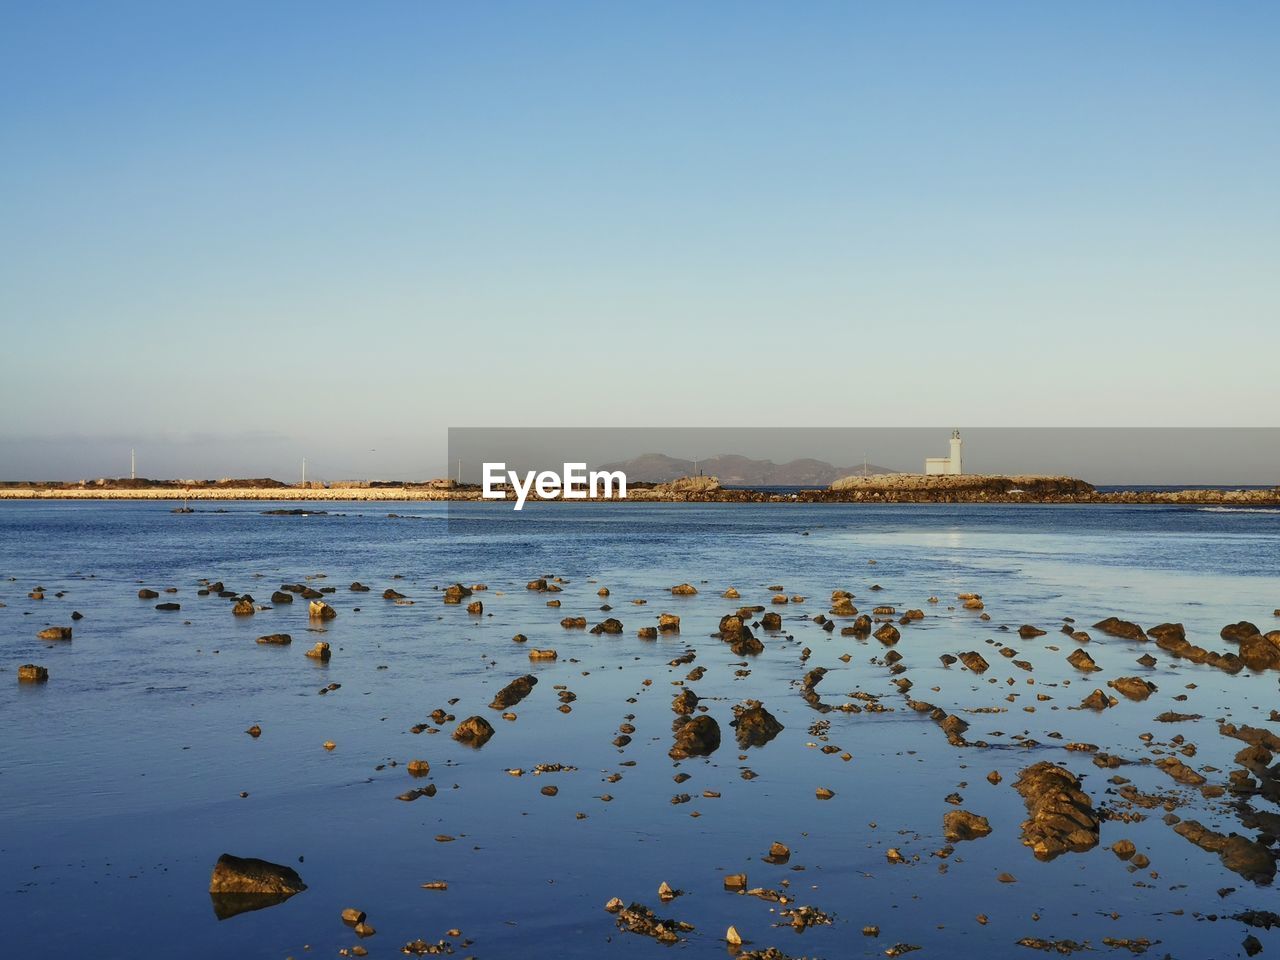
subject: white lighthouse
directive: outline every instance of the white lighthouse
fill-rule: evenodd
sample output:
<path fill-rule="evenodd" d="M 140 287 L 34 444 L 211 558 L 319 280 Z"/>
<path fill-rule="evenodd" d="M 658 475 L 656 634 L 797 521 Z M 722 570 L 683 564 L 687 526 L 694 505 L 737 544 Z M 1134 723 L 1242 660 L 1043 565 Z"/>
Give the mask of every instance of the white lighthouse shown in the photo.
<path fill-rule="evenodd" d="M 958 429 L 953 431 L 950 441 L 950 457 L 926 458 L 925 463 L 924 474 L 929 475 L 961 475 L 963 471 L 962 446 L 963 442 Z"/>

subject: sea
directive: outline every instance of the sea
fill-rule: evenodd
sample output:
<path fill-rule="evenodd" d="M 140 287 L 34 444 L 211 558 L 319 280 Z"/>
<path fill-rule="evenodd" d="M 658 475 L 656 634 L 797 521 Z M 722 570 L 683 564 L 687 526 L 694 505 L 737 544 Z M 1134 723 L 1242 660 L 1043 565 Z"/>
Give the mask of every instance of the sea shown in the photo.
<path fill-rule="evenodd" d="M 1243 743 L 1219 733 L 1220 720 L 1279 732 L 1277 672 L 1229 674 L 1093 628 L 1113 614 L 1144 626 L 1181 621 L 1194 644 L 1229 651 L 1222 627 L 1246 619 L 1264 632 L 1280 628 L 1280 515 L 1274 510 L 1185 506 L 533 503 L 517 514 L 504 503 L 199 503 L 182 515 L 165 502 L 0 502 L 0 906 L 8 955 L 27 957 L 283 957 L 392 956 L 427 947 L 461 958 L 725 958 L 729 926 L 744 940 L 739 957 L 1035 957 L 1042 948 L 1189 958 L 1244 956 L 1247 937 L 1280 952 L 1280 932 L 1247 922 L 1250 911 L 1280 910 L 1272 885 L 1237 875 L 1174 831 L 1165 814 L 1274 844 L 1275 838 L 1242 822 L 1239 801 L 1274 815 L 1274 803 L 1177 783 L 1154 763 L 1173 755 L 1224 787 Z M 1023 842 L 1019 772 L 1046 759 L 1077 775 L 1102 820 L 1098 846 L 1041 863 Z M 208 891 L 211 869 L 223 852 L 293 866 L 309 888 L 282 903 L 226 917 Z M 851 591 L 858 609 L 922 610 L 893 646 L 822 629 L 833 590 Z M 688 686 L 723 735 L 711 755 L 673 761 L 673 697 Z M 721 617 L 745 605 L 782 614 L 782 631 L 754 630 L 765 650 L 738 656 L 716 635 Z M 605 905 L 614 897 L 685 925 L 672 946 L 621 927 Z M 738 746 L 733 707 L 759 700 L 784 727 L 766 746 Z M 925 700 L 968 720 L 971 746 L 957 747 L 907 699 Z M 337 618 L 312 622 L 305 601 L 270 602 L 286 583 L 324 590 Z M 959 808 L 989 819 L 989 837 L 948 843 L 942 817 Z M 478 750 L 451 739 L 456 723 L 475 714 L 492 723 L 494 737 Z M 504 711 L 489 706 L 497 691 L 522 674 L 538 680 L 528 698 Z M 1132 675 L 1156 685 L 1149 699 L 1134 703 L 1105 685 Z M 254 616 L 234 616 L 229 599 L 198 592 L 212 580 L 257 604 Z M 616 636 L 560 626 L 562 616 L 623 622 Z M 481 613 L 441 600 L 451 583 L 474 587 Z M 991 665 L 981 676 L 939 657 L 978 650 Z M 637 638 L 663 612 L 680 616 L 680 632 Z M 817 666 L 827 671 L 816 689 L 829 712 L 803 697 L 802 678 Z M 1065 660 L 1083 645 L 1103 669 L 1083 675 Z M 340 916 L 352 906 L 376 932 L 361 938 Z M 1109 849 L 1124 839 L 1151 861 L 1142 868 Z M 46 666 L 47 683 L 18 683 L 19 665 Z M 1096 688 L 1118 701 L 1102 712 L 1079 707 Z M 36 639 L 50 625 L 74 628 L 69 642 Z M 981 594 L 988 620 L 961 605 L 959 594 Z M 724 889 L 730 874 L 747 874 L 749 894 Z M 303 656 L 318 641 L 331 645 L 327 664 Z M 1121 795 L 1128 784 L 1154 800 L 1144 808 Z M 292 635 L 287 647 L 254 642 L 273 632 Z M 556 649 L 556 661 L 530 661 L 533 647 Z M 1124 758 L 1116 769 L 1091 762 L 1099 752 Z M 774 842 L 788 847 L 786 862 L 765 861 Z M 410 760 L 429 761 L 428 777 L 409 776 Z M 546 577 L 559 592 L 526 589 Z M 1022 640 L 1022 624 L 1047 632 Z M 1091 634 L 1079 645 L 1062 628 Z"/>

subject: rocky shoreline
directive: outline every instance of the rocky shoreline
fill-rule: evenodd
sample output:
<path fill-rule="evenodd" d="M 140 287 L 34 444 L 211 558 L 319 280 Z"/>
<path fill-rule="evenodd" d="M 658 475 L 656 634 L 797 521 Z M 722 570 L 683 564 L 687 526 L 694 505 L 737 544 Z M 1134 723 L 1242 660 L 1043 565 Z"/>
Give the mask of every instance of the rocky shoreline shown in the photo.
<path fill-rule="evenodd" d="M 631 483 L 626 500 L 639 502 L 748 503 L 980 503 L 1208 505 L 1246 507 L 1280 507 L 1280 487 L 1261 489 L 1212 489 L 1099 491 L 1086 481 L 1067 476 L 933 476 L 900 474 L 843 478 L 825 489 L 782 491 L 724 488 L 715 477 L 691 477 L 660 484 Z M 439 480 L 422 483 L 350 483 L 287 485 L 271 480 L 197 482 L 123 480 L 80 483 L 0 483 L 0 500 L 328 501 L 375 502 L 481 501 L 481 487 Z"/>

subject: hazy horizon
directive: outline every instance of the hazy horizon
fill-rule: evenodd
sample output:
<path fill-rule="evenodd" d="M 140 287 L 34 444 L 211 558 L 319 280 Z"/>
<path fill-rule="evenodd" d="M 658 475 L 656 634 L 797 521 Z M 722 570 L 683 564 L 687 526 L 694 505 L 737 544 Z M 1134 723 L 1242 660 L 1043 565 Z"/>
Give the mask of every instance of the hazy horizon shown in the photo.
<path fill-rule="evenodd" d="M 482 461 L 505 461 L 514 470 L 557 468 L 564 462 L 585 461 L 592 467 L 654 453 L 696 461 L 724 455 L 784 463 L 808 457 L 856 471 L 864 460 L 906 474 L 922 472 L 924 457 L 948 455 L 949 428 L 633 428 L 515 428 L 451 428 L 446 444 L 439 441 L 416 450 L 397 447 L 404 439 L 390 438 L 386 451 L 371 450 L 369 462 L 386 464 L 388 469 L 363 472 L 320 452 L 307 454 L 307 478 L 314 481 L 395 480 L 419 481 L 456 475 L 458 461 L 463 460 L 463 480 L 478 484 Z M 974 428 L 963 430 L 965 473 L 1070 475 L 1098 485 L 1131 484 L 1280 485 L 1280 428 Z M 301 479 L 302 455 L 290 462 L 279 449 L 280 439 L 264 435 L 257 445 L 246 446 L 235 463 L 219 462 L 198 437 L 163 445 L 137 447 L 137 476 L 155 480 L 269 477 L 291 483 Z M 38 475 L 0 475 L 0 480 L 71 481 L 128 477 L 130 448 L 84 440 L 67 444 L 44 441 L 53 462 L 88 464 L 96 451 L 111 470 L 64 470 Z M 0 441 L 0 463 L 8 463 L 5 441 Z"/>

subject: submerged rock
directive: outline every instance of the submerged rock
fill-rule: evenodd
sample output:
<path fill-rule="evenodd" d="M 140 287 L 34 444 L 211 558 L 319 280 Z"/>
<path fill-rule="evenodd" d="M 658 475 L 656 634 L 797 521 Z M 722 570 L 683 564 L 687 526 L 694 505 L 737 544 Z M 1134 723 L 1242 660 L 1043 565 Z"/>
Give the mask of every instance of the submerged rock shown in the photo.
<path fill-rule="evenodd" d="M 976 651 L 970 651 L 959 654 L 959 660 L 970 670 L 975 673 L 982 673 L 989 669 L 989 664 L 981 654 Z"/>
<path fill-rule="evenodd" d="M 37 639 L 44 640 L 68 641 L 72 639 L 72 628 L 68 626 L 57 626 L 53 627 L 49 627 L 39 631 L 36 635 Z"/>

